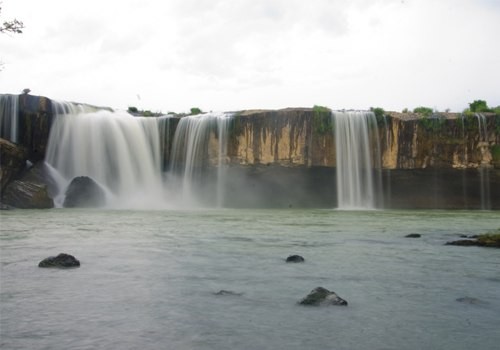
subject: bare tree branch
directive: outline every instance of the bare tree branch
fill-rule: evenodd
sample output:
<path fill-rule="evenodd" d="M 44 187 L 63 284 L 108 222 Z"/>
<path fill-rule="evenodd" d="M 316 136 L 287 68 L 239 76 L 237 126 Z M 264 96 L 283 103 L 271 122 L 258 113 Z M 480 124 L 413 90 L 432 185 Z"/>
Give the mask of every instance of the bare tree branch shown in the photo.
<path fill-rule="evenodd" d="M 16 19 L 15 19 L 8 21 L 4 21 L 2 25 L 0 25 L 0 33 L 11 33 L 20 34 L 24 28 L 24 26 L 23 22 Z M 0 5 L 0 14 L 2 9 Z"/>

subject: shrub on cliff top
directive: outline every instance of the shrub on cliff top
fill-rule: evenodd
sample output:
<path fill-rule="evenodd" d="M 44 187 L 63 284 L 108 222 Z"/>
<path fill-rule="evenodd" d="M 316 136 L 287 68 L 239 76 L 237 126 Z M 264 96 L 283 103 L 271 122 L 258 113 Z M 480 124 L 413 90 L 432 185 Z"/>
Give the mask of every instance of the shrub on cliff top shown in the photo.
<path fill-rule="evenodd" d="M 469 103 L 469 109 L 470 111 L 475 113 L 490 112 L 492 111 L 487 105 L 486 101 L 482 100 L 475 100 L 471 103 Z"/>
<path fill-rule="evenodd" d="M 136 107 L 130 106 L 127 111 L 132 114 L 138 114 L 139 112 L 139 111 Z"/>
<path fill-rule="evenodd" d="M 190 114 L 193 115 L 197 115 L 203 113 L 201 109 L 196 107 L 194 107 L 190 109 Z"/>
<path fill-rule="evenodd" d="M 424 117 L 428 117 L 432 115 L 433 113 L 433 109 L 429 107 L 425 107 L 422 106 L 414 108 L 413 112 L 416 113 L 423 115 Z"/>

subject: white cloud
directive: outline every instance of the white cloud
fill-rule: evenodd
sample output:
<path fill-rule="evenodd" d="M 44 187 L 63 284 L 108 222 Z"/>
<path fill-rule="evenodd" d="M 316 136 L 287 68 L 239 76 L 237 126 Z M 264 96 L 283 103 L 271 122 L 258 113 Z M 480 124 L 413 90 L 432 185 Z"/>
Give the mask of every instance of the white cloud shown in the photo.
<path fill-rule="evenodd" d="M 486 99 L 490 105 L 500 105 L 498 92 L 500 48 L 495 44 L 500 30 L 500 8 L 495 1 L 365 0 L 252 0 L 126 0 L 118 2 L 46 0 L 3 0 L 2 18 L 17 17 L 25 22 L 26 31 L 20 36 L 0 36 L 0 58 L 6 65 L 0 75 L 0 92 L 15 93 L 29 86 L 34 93 L 58 99 L 73 100 L 121 108 L 134 104 L 147 109 L 184 111 L 195 105 L 207 110 L 254 108 L 275 108 L 323 104 L 338 108 L 366 108 L 379 105 L 387 109 L 413 108 L 419 105 L 460 110 L 474 99 Z"/>

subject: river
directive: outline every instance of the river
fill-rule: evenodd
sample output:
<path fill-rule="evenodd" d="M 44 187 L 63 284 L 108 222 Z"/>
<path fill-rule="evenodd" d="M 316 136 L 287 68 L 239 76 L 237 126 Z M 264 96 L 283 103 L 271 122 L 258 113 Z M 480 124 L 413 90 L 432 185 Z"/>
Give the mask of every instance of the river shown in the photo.
<path fill-rule="evenodd" d="M 269 210 L 227 209 L 205 210 L 109 210 L 49 209 L 0 211 L 0 349 L 350 349 L 497 349 L 500 339 L 500 249 L 446 246 L 445 242 L 467 235 L 483 233 L 500 227 L 500 213 L 490 211 L 405 211 Z M 296 304 L 318 285 L 333 290 L 350 304 L 346 307 L 307 307 Z M 66 270 L 37 268 L 38 261 L 61 252 L 72 254 L 80 260 L 82 267 Z M 293 254 L 303 255 L 305 263 L 287 264 L 284 258 Z M 420 233 L 422 238 L 404 238 L 409 233 Z M 233 292 L 218 296 L 220 290 Z"/>

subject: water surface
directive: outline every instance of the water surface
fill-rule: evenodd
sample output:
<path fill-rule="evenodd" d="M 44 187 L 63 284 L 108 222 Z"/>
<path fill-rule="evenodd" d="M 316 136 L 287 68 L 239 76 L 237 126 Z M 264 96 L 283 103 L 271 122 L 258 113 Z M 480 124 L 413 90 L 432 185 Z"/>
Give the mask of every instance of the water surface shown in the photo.
<path fill-rule="evenodd" d="M 500 227 L 500 214 L 496 212 L 436 211 L 372 211 L 360 212 L 321 210 L 251 210 L 131 211 L 54 209 L 5 211 L 0 213 L 0 332 L 2 349 L 430 349 L 496 349 L 500 341 L 500 250 L 486 248 L 445 246 L 445 242 L 464 234 L 478 234 Z M 349 307 L 310 308 L 297 305 L 298 301 L 318 285 L 334 291 L 349 302 Z M 36 265 L 44 258 L 61 252 L 73 254 L 81 261 L 81 268 L 67 270 L 41 269 Z M 301 254 L 307 261 L 302 264 L 288 264 L 283 260 L 290 254 Z M 417 239 L 403 238 L 410 233 L 419 233 L 423 236 Z M 220 290 L 234 291 L 235 295 L 215 295 Z"/>

